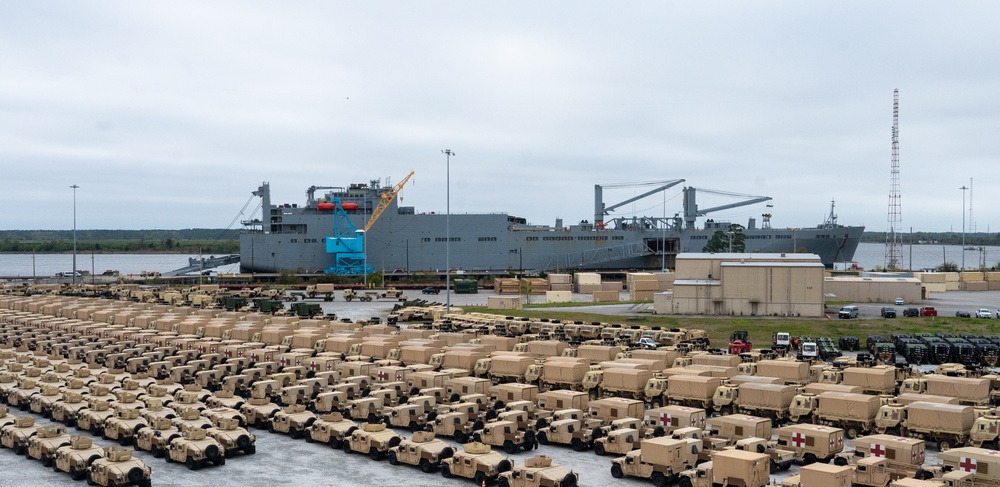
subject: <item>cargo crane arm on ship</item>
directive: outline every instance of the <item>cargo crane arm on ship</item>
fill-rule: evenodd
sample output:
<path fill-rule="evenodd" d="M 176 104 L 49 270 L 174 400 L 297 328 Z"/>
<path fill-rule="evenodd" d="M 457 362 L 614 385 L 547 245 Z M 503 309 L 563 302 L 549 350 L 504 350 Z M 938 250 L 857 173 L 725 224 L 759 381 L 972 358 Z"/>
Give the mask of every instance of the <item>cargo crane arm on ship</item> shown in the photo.
<path fill-rule="evenodd" d="M 315 190 L 336 189 L 342 189 L 341 187 L 325 186 L 314 186 L 309 187 L 306 191 L 307 197 L 307 206 L 311 207 L 315 207 L 317 202 L 315 198 Z"/>
<path fill-rule="evenodd" d="M 405 178 L 391 189 L 381 194 L 380 200 L 373 212 L 371 217 L 365 225 L 365 232 L 367 232 L 377 220 L 401 190 L 406 183 L 413 175 L 415 171 L 411 171 Z"/>
<path fill-rule="evenodd" d="M 607 185 L 595 185 L 595 226 L 600 227 L 605 227 L 604 216 L 612 211 L 620 207 L 654 194 L 664 191 L 685 181 L 684 179 L 675 179 L 677 180 L 658 181 L 639 183 L 626 183 Z M 603 188 L 614 188 L 633 187 L 654 185 L 655 184 L 661 185 L 654 189 L 634 197 L 610 206 L 605 206 L 603 202 Z"/>
<path fill-rule="evenodd" d="M 772 197 L 748 195 L 714 190 L 702 189 L 697 189 L 693 187 L 688 187 L 684 189 L 684 215 L 685 227 L 689 229 L 694 228 L 697 217 L 706 215 L 712 212 L 733 208 L 745 206 L 772 200 Z M 717 195 L 731 197 L 750 198 L 746 200 L 704 209 L 699 209 L 696 202 L 696 191 Z"/>

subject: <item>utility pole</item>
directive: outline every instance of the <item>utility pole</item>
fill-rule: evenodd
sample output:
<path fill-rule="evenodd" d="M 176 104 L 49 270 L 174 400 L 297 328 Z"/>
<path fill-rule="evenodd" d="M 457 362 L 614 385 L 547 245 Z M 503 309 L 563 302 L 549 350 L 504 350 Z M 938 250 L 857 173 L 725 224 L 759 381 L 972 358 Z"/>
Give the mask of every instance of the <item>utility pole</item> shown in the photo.
<path fill-rule="evenodd" d="M 962 267 L 959 272 L 965 271 L 965 192 L 968 188 L 964 185 L 958 189 L 960 189 L 963 191 L 962 210 L 962 241 L 961 245 L 962 261 Z"/>
<path fill-rule="evenodd" d="M 76 267 L 77 248 L 76 227 L 76 190 L 80 187 L 75 184 L 70 187 L 73 189 L 73 249 L 72 280 L 72 284 L 76 285 L 76 276 L 77 272 Z M 964 197 L 963 199 L 963 205 L 964 203 Z"/>
<path fill-rule="evenodd" d="M 446 314 L 450 314 L 450 296 L 451 292 L 450 285 L 450 199 L 450 159 L 455 153 L 449 149 L 441 150 L 446 156 Z"/>

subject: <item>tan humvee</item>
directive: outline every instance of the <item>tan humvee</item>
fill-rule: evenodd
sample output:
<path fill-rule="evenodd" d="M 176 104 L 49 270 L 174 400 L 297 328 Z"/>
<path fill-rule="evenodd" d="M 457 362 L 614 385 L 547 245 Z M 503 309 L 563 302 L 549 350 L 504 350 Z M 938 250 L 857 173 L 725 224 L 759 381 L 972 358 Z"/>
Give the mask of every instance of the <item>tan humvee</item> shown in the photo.
<path fill-rule="evenodd" d="M 236 421 L 240 427 L 246 427 L 246 420 L 244 415 L 239 411 L 235 409 L 227 407 L 216 407 L 214 408 L 208 408 L 201 411 L 201 415 L 214 424 L 217 419 L 226 418 Z"/>
<path fill-rule="evenodd" d="M 54 405 L 60 398 L 60 390 L 59 386 L 51 384 L 41 384 L 40 393 L 31 396 L 29 406 L 30 411 L 34 413 L 40 414 L 44 417 L 51 417 L 51 411 Z"/>
<path fill-rule="evenodd" d="M 239 410 L 245 401 L 242 397 L 234 395 L 232 391 L 220 390 L 215 392 L 213 396 L 210 397 L 205 401 L 207 406 L 211 408 L 217 408 L 224 407 Z"/>
<path fill-rule="evenodd" d="M 348 401 L 343 411 L 344 416 L 352 419 L 365 420 L 371 423 L 377 422 L 381 417 L 379 413 L 383 407 L 383 402 L 381 398 L 375 397 L 366 397 L 368 398 L 354 399 Z"/>
<path fill-rule="evenodd" d="M 114 485 L 118 486 L 133 485 L 144 487 L 149 487 L 151 483 L 150 478 L 151 469 L 143 463 L 140 459 L 132 458 L 132 451 L 119 447 L 104 448 L 104 456 L 96 460 L 90 465 L 88 473 L 88 484 L 96 484 L 104 486 Z"/>
<path fill-rule="evenodd" d="M 388 451 L 391 448 L 400 444 L 403 438 L 391 430 L 387 430 L 385 424 L 379 423 L 363 423 L 360 429 L 356 429 L 347 440 L 343 444 L 342 448 L 345 453 L 357 452 L 360 453 L 367 453 L 373 460 L 380 461 Z"/>
<path fill-rule="evenodd" d="M 247 423 L 261 429 L 266 428 L 270 423 L 271 419 L 281 408 L 266 398 L 251 398 L 240 407 L 240 412 L 245 416 Z"/>
<path fill-rule="evenodd" d="M 588 428 L 582 419 L 571 418 L 554 420 L 549 425 L 542 429 L 536 434 L 538 442 L 542 445 L 546 445 L 550 443 L 569 445 L 576 451 L 583 451 L 591 446 L 593 440 L 591 436 L 593 430 Z M 507 453 L 514 453 L 508 450 Z"/>
<path fill-rule="evenodd" d="M 430 473 L 439 467 L 442 461 L 454 455 L 454 449 L 443 441 L 435 438 L 435 433 L 419 431 L 414 433 L 412 439 L 403 439 L 400 444 L 390 449 L 387 455 L 390 464 L 395 465 L 402 463 L 419 466 L 424 473 Z"/>
<path fill-rule="evenodd" d="M 50 415 L 52 420 L 63 423 L 67 426 L 72 426 L 76 425 L 78 413 L 89 405 L 84 399 L 82 394 L 74 392 L 65 392 L 61 400 L 54 404 Z"/>
<path fill-rule="evenodd" d="M 46 467 L 52 466 L 55 457 L 55 453 L 58 448 L 69 445 L 70 438 L 62 424 L 57 426 L 47 426 L 39 427 L 35 435 L 29 438 L 27 454 L 30 458 L 41 460 L 42 465 Z"/>
<path fill-rule="evenodd" d="M 316 420 L 308 430 L 307 441 L 312 442 L 328 443 L 332 448 L 340 449 L 347 438 L 349 438 L 358 427 L 358 424 L 353 421 L 346 419 L 339 413 L 333 412 L 325 415 Z"/>
<path fill-rule="evenodd" d="M 272 417 L 268 426 L 268 432 L 273 433 L 278 432 L 287 434 L 291 437 L 295 439 L 301 438 L 305 436 L 309 427 L 316 421 L 317 417 L 314 413 L 306 410 L 305 405 L 297 404 L 285 408 L 276 412 Z"/>
<path fill-rule="evenodd" d="M 30 398 L 41 391 L 40 384 L 34 379 L 22 376 L 17 377 L 17 386 L 10 391 L 7 395 L 7 402 L 10 407 L 17 407 L 23 411 L 27 410 L 30 404 Z"/>
<path fill-rule="evenodd" d="M 619 455 L 624 455 L 631 451 L 640 447 L 643 438 L 638 430 L 633 428 L 619 428 L 608 433 L 604 436 L 595 440 L 593 446 L 595 454 L 603 456 L 609 453 Z"/>
<path fill-rule="evenodd" d="M 175 426 L 182 431 L 188 426 L 205 429 L 206 428 L 211 427 L 211 421 L 203 416 L 198 409 L 190 408 L 184 408 L 178 410 L 178 416 L 172 420 Z"/>
<path fill-rule="evenodd" d="M 16 418 L 14 422 L 7 425 L 0 429 L 0 443 L 3 447 L 12 449 L 16 455 L 23 455 L 27 453 L 28 441 L 31 436 L 35 435 L 39 426 L 35 425 L 33 416 L 23 416 Z"/>
<path fill-rule="evenodd" d="M 250 455 L 255 454 L 256 450 L 255 442 L 257 437 L 240 426 L 238 419 L 219 417 L 213 420 L 214 427 L 210 428 L 206 430 L 207 435 L 217 441 L 224 447 L 226 455 L 230 457 L 237 451 L 241 451 L 245 454 Z"/>
<path fill-rule="evenodd" d="M 71 437 L 69 445 L 60 447 L 56 450 L 54 470 L 68 472 L 73 480 L 83 480 L 86 476 L 90 464 L 104 456 L 104 449 L 99 446 L 93 445 L 92 440 L 89 436 L 75 435 Z"/>
<path fill-rule="evenodd" d="M 534 457 L 526 459 L 522 465 L 515 466 L 512 470 L 500 474 L 498 481 L 500 487 L 577 487 L 579 480 L 579 475 L 558 465 L 552 463 L 551 457 L 544 455 L 539 455 Z"/>
<path fill-rule="evenodd" d="M 716 485 L 741 485 L 747 487 L 763 487 L 770 485 L 769 468 L 769 460 L 765 454 L 731 449 L 716 452 L 711 461 L 680 473 L 680 481 L 681 485 L 696 487 L 710 487 Z M 815 484 L 806 484 L 828 487 L 840 487 L 839 484 L 830 484 L 819 483 Z"/>
<path fill-rule="evenodd" d="M 386 408 L 382 410 L 384 417 L 389 417 L 389 424 L 394 427 L 408 428 L 414 431 L 424 429 L 425 409 L 423 405 L 417 404 L 402 404 L 398 406 Z"/>
<path fill-rule="evenodd" d="M 481 439 L 481 442 L 493 446 L 502 446 L 507 454 L 512 454 L 516 453 L 521 449 L 528 451 L 532 450 L 536 445 L 535 432 L 532 430 L 522 431 L 518 429 L 518 424 L 511 421 L 495 421 L 486 423 L 482 431 L 476 434 L 477 440 Z"/>
<path fill-rule="evenodd" d="M 181 437 L 174 438 L 170 443 L 166 458 L 168 462 L 184 462 L 189 469 L 194 470 L 199 468 L 210 461 L 217 466 L 225 465 L 225 450 L 219 442 L 212 438 L 207 436 L 205 429 L 188 426 L 181 433 Z"/>
<path fill-rule="evenodd" d="M 16 421 L 16 417 L 9 414 L 9 410 L 4 406 L 0 406 L 0 428 L 1 428 Z"/>
<path fill-rule="evenodd" d="M 136 448 L 140 450 L 149 451 L 156 459 L 164 456 L 168 449 L 172 440 L 181 436 L 181 431 L 175 427 L 170 419 L 159 417 L 150 422 L 148 426 L 140 429 L 135 435 L 134 443 Z"/>
<path fill-rule="evenodd" d="M 114 414 L 111 404 L 105 400 L 92 397 L 88 399 L 88 407 L 79 411 L 76 423 L 76 429 L 84 431 L 88 431 L 93 435 L 98 436 L 102 434 L 105 420 Z"/>
<path fill-rule="evenodd" d="M 347 392 L 341 391 L 328 391 L 318 394 L 309 404 L 309 408 L 315 412 L 321 414 L 339 411 L 342 406 L 349 400 Z"/>
<path fill-rule="evenodd" d="M 496 481 L 500 474 L 511 470 L 513 462 L 498 452 L 494 452 L 489 445 L 477 442 L 463 444 L 463 449 L 454 453 L 452 457 L 441 461 L 441 472 L 443 477 L 448 478 L 459 476 L 474 479 L 477 485 L 490 484 Z"/>
<path fill-rule="evenodd" d="M 177 413 L 173 408 L 165 407 L 159 399 L 149 399 L 145 408 L 140 410 L 140 414 L 147 422 L 151 424 L 158 418 L 162 418 L 170 420 L 174 419 L 177 415 Z"/>
<path fill-rule="evenodd" d="M 106 419 L 104 429 L 104 437 L 110 440 L 117 441 L 121 446 L 126 446 L 132 443 L 138 430 L 148 426 L 148 422 L 144 418 L 140 417 L 140 410 L 120 405 L 116 407 L 115 415 Z"/>

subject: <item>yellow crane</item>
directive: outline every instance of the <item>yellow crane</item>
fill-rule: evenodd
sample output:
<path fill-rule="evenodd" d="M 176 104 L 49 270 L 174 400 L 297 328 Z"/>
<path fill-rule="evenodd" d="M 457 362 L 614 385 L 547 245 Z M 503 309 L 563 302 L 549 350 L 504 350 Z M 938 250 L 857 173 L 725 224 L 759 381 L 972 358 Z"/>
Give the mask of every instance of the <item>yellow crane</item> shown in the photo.
<path fill-rule="evenodd" d="M 364 230 L 367 233 L 371 226 L 377 221 L 380 216 L 402 189 L 405 184 L 413 175 L 415 171 L 412 171 L 390 190 L 382 193 L 379 203 L 373 211 L 371 218 L 367 222 Z"/>

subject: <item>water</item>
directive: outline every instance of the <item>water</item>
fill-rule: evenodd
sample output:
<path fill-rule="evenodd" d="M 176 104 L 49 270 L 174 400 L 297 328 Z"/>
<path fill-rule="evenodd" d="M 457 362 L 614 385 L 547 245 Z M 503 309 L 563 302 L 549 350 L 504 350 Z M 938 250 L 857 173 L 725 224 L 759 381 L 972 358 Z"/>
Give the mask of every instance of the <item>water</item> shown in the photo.
<path fill-rule="evenodd" d="M 961 245 L 934 245 L 928 244 L 912 245 L 912 266 L 911 262 L 911 245 L 905 244 L 901 247 L 902 259 L 902 268 L 909 268 L 914 270 L 933 269 L 945 262 L 954 263 L 958 268 L 962 266 L 963 251 Z M 885 266 L 885 245 L 880 243 L 860 243 L 853 260 L 864 269 L 869 270 Z M 976 250 L 964 250 L 965 269 L 979 269 L 984 254 L 976 246 Z M 994 246 L 985 246 L 985 268 L 996 266 L 1000 260 L 1000 247 Z"/>
<path fill-rule="evenodd" d="M 87 254 L 77 253 L 77 270 L 89 270 L 99 275 L 106 270 L 115 270 L 124 275 L 146 272 L 168 272 L 188 265 L 188 258 L 197 258 L 202 256 L 191 254 Z M 0 276 L 47 277 L 72 270 L 72 254 L 27 254 L 9 253 L 0 255 Z M 912 245 L 912 266 L 911 264 L 911 245 L 902 245 L 902 267 L 917 270 L 934 268 L 946 261 L 962 266 L 962 252 L 960 245 Z M 859 267 L 868 270 L 883 266 L 885 259 L 885 245 L 878 243 L 861 243 L 854 257 Z M 964 251 L 966 269 L 978 269 L 983 255 L 978 249 Z M 1000 263 L 1000 247 L 988 245 L 985 249 L 985 266 L 989 268 Z M 239 263 L 214 269 L 221 273 L 235 273 L 239 271 Z"/>
<path fill-rule="evenodd" d="M 77 270 L 86 270 L 99 275 L 107 270 L 114 270 L 123 275 L 147 272 L 168 272 L 188 265 L 188 259 L 201 257 L 193 254 L 87 254 L 77 253 Z M 9 277 L 15 276 L 30 277 L 51 277 L 58 273 L 71 271 L 73 267 L 73 254 L 25 254 L 7 253 L 0 255 L 0 276 Z M 239 263 L 214 269 L 221 273 L 233 273 L 239 271 Z"/>

